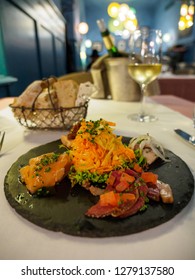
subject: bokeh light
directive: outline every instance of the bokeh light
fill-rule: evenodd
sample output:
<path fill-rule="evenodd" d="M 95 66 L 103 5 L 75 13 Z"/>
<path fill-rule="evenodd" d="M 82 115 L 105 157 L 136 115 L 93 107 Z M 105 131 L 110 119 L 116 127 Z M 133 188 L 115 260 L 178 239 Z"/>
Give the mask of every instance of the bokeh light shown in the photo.
<path fill-rule="evenodd" d="M 108 5 L 108 9 L 107 10 L 110 17 L 108 24 L 109 30 L 115 34 L 116 35 L 120 35 L 124 38 L 128 38 L 130 33 L 137 29 L 138 23 L 136 16 L 136 12 L 135 8 L 131 7 L 128 5 L 124 3 L 120 4 L 116 2 L 113 2 Z M 125 31 L 124 33 L 122 32 Z"/>
<path fill-rule="evenodd" d="M 78 32 L 83 35 L 84 35 L 88 32 L 89 28 L 87 23 L 85 22 L 81 22 L 80 24 L 79 22 L 78 28 Z"/>

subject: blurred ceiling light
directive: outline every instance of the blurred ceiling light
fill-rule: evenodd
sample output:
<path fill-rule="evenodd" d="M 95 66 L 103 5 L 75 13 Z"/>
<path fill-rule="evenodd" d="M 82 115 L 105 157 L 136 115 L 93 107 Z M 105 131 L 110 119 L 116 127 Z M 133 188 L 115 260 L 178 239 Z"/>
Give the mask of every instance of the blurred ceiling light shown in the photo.
<path fill-rule="evenodd" d="M 135 15 L 136 13 L 136 9 L 132 7 L 130 7 L 130 12 L 134 13 Z"/>
<path fill-rule="evenodd" d="M 180 14 L 180 18 L 178 24 L 178 28 L 181 32 L 182 31 L 193 26 L 194 20 L 193 22 L 194 10 L 194 1 L 192 0 L 186 0 L 186 2 L 182 4 L 181 3 Z"/>
<path fill-rule="evenodd" d="M 84 51 L 80 51 L 80 58 L 83 60 L 87 58 L 86 52 Z"/>
<path fill-rule="evenodd" d="M 132 20 L 136 19 L 136 15 L 132 13 L 128 15 L 128 17 L 131 21 Z"/>
<path fill-rule="evenodd" d="M 123 26 L 122 22 L 121 22 L 118 20 L 110 18 L 108 23 L 108 27 L 110 31 L 111 32 L 112 32 L 116 34 L 117 31 L 121 31 L 123 30 Z"/>
<path fill-rule="evenodd" d="M 113 21 L 113 25 L 116 27 L 119 26 L 120 23 L 117 19 Z"/>
<path fill-rule="evenodd" d="M 123 13 L 120 12 L 118 15 L 118 19 L 121 21 L 125 21 L 126 17 Z"/>
<path fill-rule="evenodd" d="M 124 29 L 122 33 L 122 38 L 124 39 L 128 39 L 130 36 L 130 31 L 126 29 Z"/>
<path fill-rule="evenodd" d="M 189 20 L 188 18 L 187 24 L 187 28 L 191 28 L 189 27 L 193 26 L 193 19 L 191 17 Z"/>
<path fill-rule="evenodd" d="M 151 41 L 149 44 L 149 46 L 153 48 L 155 44 L 154 41 Z"/>
<path fill-rule="evenodd" d="M 180 17 L 179 23 L 178 24 L 179 30 L 183 31 L 184 29 L 185 31 L 186 26 L 185 28 L 186 24 L 185 21 L 186 23 L 185 17 Z"/>
<path fill-rule="evenodd" d="M 81 22 L 80 24 L 79 22 L 78 28 L 78 32 L 83 35 L 84 35 L 88 32 L 89 28 L 87 23 L 85 22 Z"/>
<path fill-rule="evenodd" d="M 120 4 L 116 2 L 113 2 L 108 5 L 108 10 L 107 8 L 108 14 L 111 18 L 108 23 L 108 26 L 111 32 L 115 33 L 115 35 L 119 35 L 123 36 L 123 32 L 124 30 L 128 30 L 128 38 L 129 36 L 129 32 L 132 32 L 137 29 L 138 23 L 136 16 L 136 11 L 134 8 L 130 7 L 126 4 L 125 3 L 121 4 Z"/>
<path fill-rule="evenodd" d="M 188 8 L 188 13 L 193 16 L 194 14 L 194 5 L 190 4 L 190 6 Z"/>
<path fill-rule="evenodd" d="M 158 35 L 155 41 L 158 45 L 162 43 L 162 34 L 163 33 L 159 32 L 159 37 Z M 153 41 L 152 44 L 154 43 Z"/>
<path fill-rule="evenodd" d="M 188 5 L 186 4 L 182 4 L 180 10 L 180 15 L 182 16 L 186 16 L 188 12 Z"/>
<path fill-rule="evenodd" d="M 136 29 L 137 25 L 137 19 L 131 20 L 129 19 L 125 21 L 124 25 L 126 29 L 130 31 L 134 31 Z"/>
<path fill-rule="evenodd" d="M 120 4 L 116 2 L 111 2 L 113 3 L 110 3 L 107 9 L 108 15 L 113 18 L 116 18 L 117 17 L 119 12 Z"/>
<path fill-rule="evenodd" d="M 88 40 L 85 40 L 85 44 L 86 48 L 91 48 L 92 44 L 92 41 L 90 39 L 86 39 Z"/>
<path fill-rule="evenodd" d="M 121 4 L 119 10 L 119 11 L 125 15 L 127 15 L 129 11 L 130 8 L 129 7 L 127 4 Z"/>
<path fill-rule="evenodd" d="M 165 33 L 163 36 L 163 40 L 166 44 L 167 43 L 171 41 L 171 37 L 170 33 Z"/>

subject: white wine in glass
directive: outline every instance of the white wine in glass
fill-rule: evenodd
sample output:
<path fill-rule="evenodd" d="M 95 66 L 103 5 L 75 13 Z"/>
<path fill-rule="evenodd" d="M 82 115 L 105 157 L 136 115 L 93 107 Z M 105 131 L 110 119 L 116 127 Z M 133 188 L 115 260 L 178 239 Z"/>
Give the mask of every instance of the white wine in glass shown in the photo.
<path fill-rule="evenodd" d="M 148 122 L 157 120 L 157 116 L 150 115 L 145 112 L 145 94 L 147 85 L 156 79 L 161 72 L 162 65 L 161 64 L 161 57 L 162 35 L 160 30 L 137 29 L 130 38 L 130 44 L 129 42 L 130 49 L 128 71 L 129 75 L 140 85 L 141 91 L 141 109 L 139 113 L 128 115 L 129 118 L 135 121 L 144 122 Z"/>

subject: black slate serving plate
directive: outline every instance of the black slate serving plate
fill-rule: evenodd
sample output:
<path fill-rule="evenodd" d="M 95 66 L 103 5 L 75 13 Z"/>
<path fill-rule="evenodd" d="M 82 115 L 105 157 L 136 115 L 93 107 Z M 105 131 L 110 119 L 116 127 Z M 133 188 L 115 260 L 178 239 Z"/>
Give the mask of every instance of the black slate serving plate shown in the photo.
<path fill-rule="evenodd" d="M 5 196 L 10 204 L 22 217 L 35 224 L 46 229 L 54 231 L 60 231 L 67 234 L 75 236 L 92 237 L 106 237 L 127 235 L 143 231 L 154 227 L 166 222 L 171 219 L 176 215 L 189 203 L 194 191 L 194 179 L 186 163 L 180 158 L 170 151 L 166 150 L 166 155 L 170 160 L 170 162 L 163 163 L 157 160 L 153 165 L 150 170 L 158 174 L 159 179 L 170 184 L 172 188 L 174 196 L 174 204 L 170 205 L 161 203 L 151 202 L 146 211 L 137 213 L 136 215 L 123 219 L 118 219 L 109 217 L 102 219 L 96 219 L 85 217 L 86 210 L 94 204 L 97 198 L 93 196 L 83 188 L 78 186 L 71 189 L 69 180 L 66 177 L 56 188 L 55 195 L 41 198 L 30 195 L 25 187 L 19 180 L 19 168 L 27 164 L 30 158 L 49 152 L 63 152 L 58 146 L 62 143 L 58 140 L 53 142 L 34 148 L 19 158 L 10 168 L 5 178 L 4 186 Z M 124 138 L 124 142 L 129 141 L 129 138 Z"/>

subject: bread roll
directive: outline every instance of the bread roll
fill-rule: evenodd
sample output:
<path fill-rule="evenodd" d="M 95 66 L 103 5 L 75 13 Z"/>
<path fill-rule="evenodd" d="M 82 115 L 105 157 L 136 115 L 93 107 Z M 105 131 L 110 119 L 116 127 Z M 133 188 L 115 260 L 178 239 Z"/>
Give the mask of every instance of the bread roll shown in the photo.
<path fill-rule="evenodd" d="M 73 107 L 75 106 L 75 102 L 76 100 L 79 87 L 79 85 L 73 80 L 61 80 L 53 84 L 53 88 L 55 89 L 57 95 L 58 101 L 58 107 L 66 107 L 68 108 Z"/>
<path fill-rule="evenodd" d="M 47 89 L 43 91 L 38 97 L 35 103 L 35 108 L 56 108 L 58 107 L 58 103 L 56 91 L 52 90 L 50 90 L 50 96 L 48 90 L 49 89 Z"/>
<path fill-rule="evenodd" d="M 22 107 L 22 106 L 30 108 L 32 107 L 36 99 L 45 88 L 51 87 L 54 82 L 58 80 L 55 78 L 50 78 L 46 80 L 39 80 L 35 81 L 29 85 L 21 95 L 17 98 L 15 98 L 14 103 L 11 105 Z"/>

